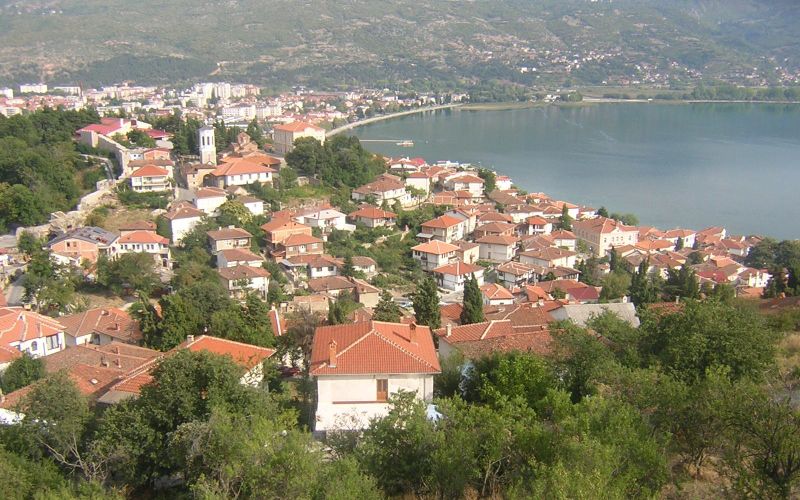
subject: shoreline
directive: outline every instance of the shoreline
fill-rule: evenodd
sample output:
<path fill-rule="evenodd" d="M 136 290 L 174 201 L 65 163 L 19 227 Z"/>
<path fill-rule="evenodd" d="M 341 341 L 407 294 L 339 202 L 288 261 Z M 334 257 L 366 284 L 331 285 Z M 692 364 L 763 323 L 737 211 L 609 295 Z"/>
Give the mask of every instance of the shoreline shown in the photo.
<path fill-rule="evenodd" d="M 354 122 L 338 127 L 327 132 L 326 136 L 330 137 L 364 125 L 374 123 L 404 116 L 427 112 L 428 111 L 436 111 L 446 109 L 451 109 L 463 106 L 462 104 L 459 103 L 455 104 L 450 104 L 424 107 L 390 114 L 377 116 Z"/>
<path fill-rule="evenodd" d="M 448 109 L 456 109 L 464 111 L 507 111 L 529 109 L 551 106 L 566 107 L 572 107 L 589 106 L 599 104 L 646 104 L 669 105 L 706 104 L 717 104 L 800 105 L 800 101 L 760 101 L 738 100 L 675 100 L 653 99 L 624 99 L 593 97 L 585 97 L 582 101 L 574 102 L 535 102 L 531 101 L 521 102 L 470 103 L 463 104 L 461 103 L 432 106 L 372 117 L 343 125 L 327 132 L 328 137 L 352 130 L 365 125 L 430 111 L 436 111 Z"/>

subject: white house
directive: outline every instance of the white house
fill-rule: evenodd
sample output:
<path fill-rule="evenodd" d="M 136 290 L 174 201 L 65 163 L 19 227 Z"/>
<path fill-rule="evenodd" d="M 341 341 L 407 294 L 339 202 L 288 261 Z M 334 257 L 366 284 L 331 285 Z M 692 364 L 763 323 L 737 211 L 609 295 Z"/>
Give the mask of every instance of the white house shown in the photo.
<path fill-rule="evenodd" d="M 391 226 L 396 224 L 397 214 L 387 211 L 382 210 L 376 207 L 370 205 L 366 205 L 355 211 L 348 214 L 348 218 L 355 223 L 361 223 L 370 228 Z"/>
<path fill-rule="evenodd" d="M 487 235 L 475 240 L 480 246 L 480 259 L 492 262 L 504 262 L 512 259 L 516 255 L 517 239 L 511 236 Z"/>
<path fill-rule="evenodd" d="M 270 273 L 261 267 L 257 267 L 246 265 L 236 265 L 238 266 L 219 268 L 218 271 L 222 283 L 229 292 L 232 297 L 238 297 L 243 295 L 247 292 L 254 291 L 264 300 L 267 295 L 269 284 Z"/>
<path fill-rule="evenodd" d="M 576 253 L 565 249 L 554 247 L 547 247 L 543 248 L 536 248 L 520 253 L 520 262 L 542 267 L 574 267 L 576 260 Z"/>
<path fill-rule="evenodd" d="M 455 245 L 441 241 L 433 240 L 428 242 L 412 247 L 412 257 L 420 263 L 422 269 L 426 271 L 431 271 L 450 262 L 455 259 L 460 249 Z"/>
<path fill-rule="evenodd" d="M 487 283 L 480 287 L 484 305 L 490 306 L 505 305 L 511 305 L 514 301 L 514 297 L 511 292 L 500 284 L 492 283 Z"/>
<path fill-rule="evenodd" d="M 132 190 L 138 192 L 161 192 L 170 190 L 172 186 L 171 181 L 171 175 L 170 171 L 162 167 L 155 165 L 145 165 L 130 174 L 129 182 Z"/>
<path fill-rule="evenodd" d="M 223 189 L 215 187 L 203 187 L 196 190 L 194 194 L 194 206 L 208 215 L 215 215 L 219 207 L 227 201 L 227 192 Z"/>
<path fill-rule="evenodd" d="M 184 202 L 171 208 L 164 216 L 170 223 L 172 242 L 175 244 L 180 244 L 184 236 L 194 228 L 202 219 L 206 213 L 192 206 L 188 202 Z"/>
<path fill-rule="evenodd" d="M 316 227 L 322 229 L 324 233 L 332 229 L 343 230 L 354 230 L 355 227 L 347 223 L 345 214 L 337 210 L 329 208 L 318 209 L 300 214 L 294 217 L 295 221 L 313 228 Z"/>
<path fill-rule="evenodd" d="M 388 415 L 390 396 L 401 391 L 414 393 L 419 400 L 430 401 L 433 395 L 433 379 L 441 370 L 430 330 L 427 326 L 371 321 L 345 325 L 324 326 L 316 329 L 311 356 L 310 373 L 317 382 L 317 403 L 314 430 L 319 431 L 364 429 L 373 419 Z"/>
<path fill-rule="evenodd" d="M 443 182 L 445 189 L 452 191 L 468 191 L 475 198 L 482 197 L 484 193 L 484 180 L 477 176 L 471 173 L 457 173 L 447 177 Z"/>
<path fill-rule="evenodd" d="M 155 231 L 139 230 L 124 233 L 115 243 L 116 253 L 118 255 L 130 253 L 145 253 L 149 254 L 153 257 L 157 264 L 163 267 L 170 267 L 171 260 L 169 243 L 168 239 L 159 235 Z"/>
<path fill-rule="evenodd" d="M 484 269 L 480 266 L 465 263 L 460 261 L 457 261 L 437 268 L 432 271 L 439 287 L 449 290 L 458 292 L 463 291 L 467 279 L 474 277 L 477 281 L 479 286 L 483 285 L 484 275 Z"/>
<path fill-rule="evenodd" d="M 443 215 L 434 219 L 424 222 L 421 226 L 421 233 L 417 236 L 422 239 L 429 240 L 437 240 L 452 243 L 464 239 L 465 235 L 466 220 L 457 218 L 449 215 Z"/>
<path fill-rule="evenodd" d="M 0 368 L 17 358 L 22 353 L 27 353 L 33 357 L 40 357 L 49 355 L 64 349 L 66 344 L 64 333 L 65 327 L 58 320 L 18 307 L 1 307 L 0 312 L 0 351 Z M 4 364 L 2 360 L 7 360 Z"/>
<path fill-rule="evenodd" d="M 214 255 L 223 250 L 238 248 L 250 249 L 252 238 L 252 234 L 245 230 L 234 226 L 208 231 L 207 234 L 211 249 L 211 253 Z"/>
<path fill-rule="evenodd" d="M 363 202 L 374 201 L 375 205 L 380 205 L 385 201 L 391 206 L 398 201 L 403 207 L 410 206 L 413 202 L 413 198 L 407 191 L 405 185 L 399 177 L 389 174 L 383 174 L 374 181 L 359 187 L 352 191 L 351 198 L 358 202 Z"/>
<path fill-rule="evenodd" d="M 263 257 L 253 253 L 249 249 L 241 248 L 220 250 L 217 255 L 217 268 L 233 267 L 235 266 L 244 265 L 254 267 L 260 267 L 264 261 Z"/>
<path fill-rule="evenodd" d="M 260 199 L 247 195 L 237 196 L 236 201 L 242 203 L 254 216 L 263 215 L 264 211 L 264 202 Z"/>
<path fill-rule="evenodd" d="M 223 163 L 207 175 L 206 181 L 217 187 L 224 188 L 232 186 L 245 186 L 251 184 L 271 184 L 274 180 L 274 176 L 277 172 L 276 167 L 280 167 L 280 160 L 261 154 L 251 156 L 237 157 L 226 157 Z"/>
<path fill-rule="evenodd" d="M 637 228 L 625 225 L 613 219 L 602 217 L 591 219 L 574 221 L 572 231 L 578 239 L 584 241 L 592 252 L 599 257 L 604 257 L 611 248 L 627 245 L 635 245 L 638 241 L 638 237 L 639 233 Z"/>

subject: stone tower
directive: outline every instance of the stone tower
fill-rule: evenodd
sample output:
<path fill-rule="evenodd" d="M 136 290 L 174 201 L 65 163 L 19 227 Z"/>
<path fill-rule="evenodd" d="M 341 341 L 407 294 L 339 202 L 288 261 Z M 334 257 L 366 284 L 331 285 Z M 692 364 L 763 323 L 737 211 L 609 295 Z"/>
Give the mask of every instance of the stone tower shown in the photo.
<path fill-rule="evenodd" d="M 217 155 L 215 143 L 215 136 L 213 127 L 206 125 L 199 129 L 198 134 L 198 139 L 201 164 L 208 164 L 217 165 Z"/>

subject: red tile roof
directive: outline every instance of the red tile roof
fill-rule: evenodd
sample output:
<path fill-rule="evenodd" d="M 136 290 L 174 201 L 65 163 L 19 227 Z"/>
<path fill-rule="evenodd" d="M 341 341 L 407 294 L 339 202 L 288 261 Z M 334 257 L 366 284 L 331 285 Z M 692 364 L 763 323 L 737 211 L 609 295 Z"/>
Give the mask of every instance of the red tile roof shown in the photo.
<path fill-rule="evenodd" d="M 280 161 L 265 155 L 257 155 L 245 157 L 230 157 L 226 158 L 224 163 L 220 164 L 210 175 L 218 177 L 247 174 L 258 174 L 265 173 L 270 174 L 278 171 L 268 165 L 270 164 L 280 164 Z"/>
<path fill-rule="evenodd" d="M 193 352 L 205 351 L 224 356 L 230 356 L 236 364 L 244 367 L 249 370 L 273 355 L 276 350 L 205 335 L 201 335 L 193 340 L 182 343 L 175 349 L 187 349 Z"/>
<path fill-rule="evenodd" d="M 95 333 L 103 334 L 127 343 L 138 343 L 144 338 L 138 324 L 126 311 L 116 308 L 95 308 L 84 312 L 61 317 L 60 321 L 64 326 L 64 333 L 77 338 Z"/>
<path fill-rule="evenodd" d="M 301 245 L 305 245 L 317 243 L 323 243 L 323 240 L 310 235 L 304 234 L 293 234 L 283 240 L 282 244 L 284 247 L 288 247 Z"/>
<path fill-rule="evenodd" d="M 457 276 L 461 276 L 474 273 L 483 270 L 483 268 L 479 266 L 458 261 L 441 266 L 433 270 L 434 273 Z"/>
<path fill-rule="evenodd" d="M 18 307 L 5 307 L 0 309 L 0 345 L 13 349 L 11 344 L 28 340 L 47 337 L 64 331 L 64 326 L 58 321 L 52 318 Z"/>
<path fill-rule="evenodd" d="M 507 289 L 501 285 L 494 283 L 487 283 L 480 287 L 482 293 L 490 300 L 510 300 L 514 298 L 513 294 Z"/>
<path fill-rule="evenodd" d="M 348 213 L 348 217 L 355 218 L 379 219 L 384 218 L 397 218 L 397 214 L 387 211 L 382 210 L 376 207 L 370 206 L 365 206 L 349 214 Z"/>
<path fill-rule="evenodd" d="M 272 275 L 266 270 L 262 268 L 244 265 L 238 265 L 231 267 L 221 268 L 217 270 L 221 277 L 228 281 L 235 281 L 244 279 L 261 278 L 267 278 Z"/>
<path fill-rule="evenodd" d="M 455 245 L 437 240 L 434 240 L 412 247 L 413 251 L 438 255 L 443 255 L 452 252 L 458 251 L 459 247 Z"/>
<path fill-rule="evenodd" d="M 321 128 L 302 121 L 296 121 L 289 123 L 275 126 L 273 130 L 277 130 L 289 132 L 302 132 L 307 129 L 311 129 L 319 131 L 325 130 Z"/>
<path fill-rule="evenodd" d="M 462 223 L 463 221 L 454 217 L 447 215 L 443 215 L 441 216 L 423 223 L 421 226 L 424 227 L 431 228 L 444 229 L 455 226 Z"/>
<path fill-rule="evenodd" d="M 169 245 L 169 240 L 153 231 L 138 230 L 127 233 L 119 238 L 118 243 L 128 243 L 151 244 Z"/>
<path fill-rule="evenodd" d="M 169 172 L 165 169 L 161 167 L 154 165 L 147 165 L 142 167 L 131 173 L 130 177 L 143 177 L 164 176 L 168 176 Z"/>
<path fill-rule="evenodd" d="M 326 326 L 317 328 L 314 338 L 311 363 L 311 374 L 316 376 L 323 375 L 392 374 L 433 374 L 442 372 L 430 330 L 427 326 L 370 321 L 345 325 Z M 335 351 L 335 366 L 330 365 L 331 350 Z"/>
<path fill-rule="evenodd" d="M 230 228 L 224 228 L 213 230 L 207 232 L 207 236 L 214 241 L 232 239 L 236 239 L 251 238 L 252 236 L 249 232 L 243 229 L 235 227 Z"/>

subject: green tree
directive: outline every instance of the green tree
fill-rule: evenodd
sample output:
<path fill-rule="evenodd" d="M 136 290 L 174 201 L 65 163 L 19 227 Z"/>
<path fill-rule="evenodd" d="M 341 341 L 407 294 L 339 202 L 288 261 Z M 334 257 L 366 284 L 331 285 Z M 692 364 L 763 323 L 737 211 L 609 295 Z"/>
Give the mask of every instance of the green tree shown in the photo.
<path fill-rule="evenodd" d="M 256 119 L 254 118 L 248 125 L 246 131 L 251 140 L 257 144 L 259 148 L 263 148 L 264 144 L 264 136 L 263 132 Z"/>
<path fill-rule="evenodd" d="M 39 358 L 32 358 L 28 353 L 23 353 L 23 355 L 15 360 L 4 370 L 0 376 L 0 387 L 5 394 L 9 393 L 26 386 L 44 377 L 46 373 L 43 361 Z"/>
<path fill-rule="evenodd" d="M 604 217 L 609 218 L 609 213 L 605 206 L 601 206 L 597 211 L 597 215 L 601 217 Z"/>
<path fill-rule="evenodd" d="M 573 219 L 569 214 L 567 205 L 563 203 L 562 208 L 562 212 L 558 226 L 558 228 L 567 231 L 571 231 Z"/>
<path fill-rule="evenodd" d="M 97 268 L 97 279 L 98 283 L 108 288 L 118 295 L 128 290 L 140 291 L 149 294 L 160 285 L 160 280 L 155 270 L 156 266 L 153 256 L 147 253 L 130 253 L 120 255 L 112 260 L 103 255 L 98 259 Z"/>
<path fill-rule="evenodd" d="M 483 310 L 483 298 L 477 280 L 474 276 L 470 276 L 465 283 L 463 297 L 463 308 L 460 319 L 462 325 L 484 322 L 485 318 Z"/>
<path fill-rule="evenodd" d="M 327 320 L 328 324 L 333 325 L 348 323 L 347 312 L 340 301 L 341 300 L 329 300 L 329 307 L 328 311 Z"/>
<path fill-rule="evenodd" d="M 490 193 L 496 189 L 496 176 L 495 172 L 489 169 L 482 169 L 484 168 L 478 170 L 478 174 L 480 178 L 484 180 L 484 193 Z"/>
<path fill-rule="evenodd" d="M 679 270 L 669 269 L 664 291 L 669 299 L 681 298 L 688 299 L 695 299 L 699 297 L 699 284 L 695 272 L 684 264 Z"/>
<path fill-rule="evenodd" d="M 441 327 L 441 313 L 440 313 L 438 289 L 435 281 L 431 276 L 427 276 L 418 287 L 412 298 L 416 321 L 420 324 L 428 326 L 433 330 L 437 329 Z"/>
<path fill-rule="evenodd" d="M 689 382 L 702 379 L 709 369 L 719 366 L 728 367 L 733 381 L 744 377 L 760 379 L 774 363 L 776 335 L 756 312 L 718 301 L 687 301 L 680 312 L 662 315 L 644 315 L 642 328 L 644 332 L 643 351 L 660 363 L 664 370 L 679 379 Z"/>
<path fill-rule="evenodd" d="M 638 307 L 658 301 L 658 291 L 656 286 L 649 274 L 649 259 L 645 259 L 638 267 L 631 277 L 630 292 L 631 301 Z"/>
<path fill-rule="evenodd" d="M 402 312 L 399 306 L 394 301 L 392 296 L 388 291 L 384 290 L 381 294 L 379 302 L 376 305 L 373 312 L 373 319 L 376 321 L 382 321 L 395 323 L 399 322 L 402 316 Z"/>
<path fill-rule="evenodd" d="M 685 244 L 684 241 L 685 240 L 681 237 L 680 236 L 677 240 L 675 247 L 675 250 L 678 251 L 683 249 Z"/>
<path fill-rule="evenodd" d="M 609 273 L 604 279 L 600 295 L 600 301 L 607 301 L 619 299 L 626 296 L 631 285 L 631 275 L 624 271 L 620 270 Z"/>
<path fill-rule="evenodd" d="M 353 255 L 349 253 L 345 256 L 341 274 L 346 277 L 351 277 L 355 276 L 356 271 L 355 270 L 353 262 Z"/>

